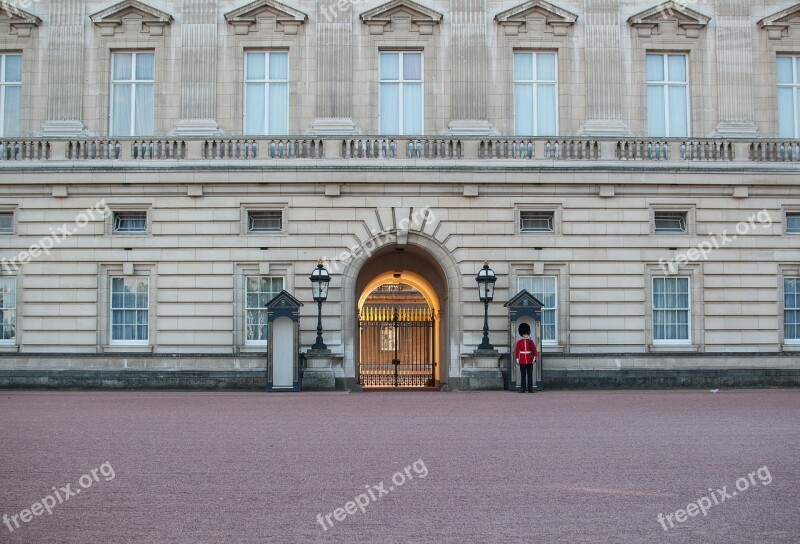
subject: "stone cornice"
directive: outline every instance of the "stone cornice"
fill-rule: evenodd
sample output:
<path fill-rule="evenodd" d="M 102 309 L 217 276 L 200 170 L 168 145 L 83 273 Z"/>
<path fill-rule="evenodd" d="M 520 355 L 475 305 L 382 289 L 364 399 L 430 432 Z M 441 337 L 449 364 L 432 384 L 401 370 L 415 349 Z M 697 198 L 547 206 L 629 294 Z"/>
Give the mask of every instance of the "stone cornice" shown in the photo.
<path fill-rule="evenodd" d="M 393 30 L 392 21 L 399 16 L 411 19 L 412 30 L 417 30 L 420 34 L 429 35 L 433 33 L 433 27 L 441 22 L 443 18 L 442 14 L 410 0 L 393 0 L 361 14 L 360 18 L 369 28 L 370 34 L 379 35 Z"/>
<path fill-rule="evenodd" d="M 300 26 L 308 20 L 308 15 L 274 0 L 257 0 L 225 14 L 226 21 L 234 27 L 236 35 L 244 35 L 257 29 L 259 16 L 263 14 L 269 14 L 276 22 L 276 31 L 289 35 L 296 35 Z"/>
<path fill-rule="evenodd" d="M 700 30 L 707 26 L 711 18 L 701 13 L 691 9 L 677 2 L 670 0 L 634 15 L 628 19 L 628 23 L 638 30 L 639 37 L 648 37 L 652 34 L 658 34 L 662 23 L 669 21 L 674 21 L 682 33 L 688 38 L 695 38 L 699 37 Z"/>
<path fill-rule="evenodd" d="M 543 0 L 531 0 L 522 4 L 500 13 L 495 16 L 495 21 L 505 29 L 506 35 L 516 35 L 527 31 L 527 21 L 534 15 L 543 15 L 547 31 L 557 36 L 565 36 L 568 28 L 573 26 L 578 19 L 578 15 Z"/>
<path fill-rule="evenodd" d="M 112 36 L 120 29 L 124 29 L 123 20 L 130 16 L 141 19 L 141 32 L 156 36 L 163 36 L 163 28 L 172 23 L 173 17 L 169 14 L 152 7 L 137 0 L 125 0 L 90 16 L 93 23 L 100 28 L 102 36 Z"/>

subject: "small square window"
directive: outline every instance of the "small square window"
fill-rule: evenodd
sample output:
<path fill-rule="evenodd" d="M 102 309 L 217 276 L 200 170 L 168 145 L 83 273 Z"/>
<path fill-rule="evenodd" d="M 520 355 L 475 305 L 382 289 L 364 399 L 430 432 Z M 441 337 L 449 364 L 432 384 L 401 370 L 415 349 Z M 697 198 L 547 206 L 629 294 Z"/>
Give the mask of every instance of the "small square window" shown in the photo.
<path fill-rule="evenodd" d="M 554 213 L 545 211 L 520 211 L 520 232 L 525 233 L 554 233 Z"/>
<path fill-rule="evenodd" d="M 282 231 L 282 210 L 261 210 L 259 211 L 248 211 L 248 233 L 273 233 Z"/>
<path fill-rule="evenodd" d="M 139 234 L 147 232 L 147 212 L 143 211 L 120 211 L 114 212 L 113 221 L 113 230 L 114 234 Z"/>
<path fill-rule="evenodd" d="M 655 232 L 657 234 L 687 234 L 687 214 L 684 212 L 655 212 L 654 216 Z"/>
<path fill-rule="evenodd" d="M 14 230 L 14 212 L 0 212 L 0 234 L 13 234 Z"/>
<path fill-rule="evenodd" d="M 800 212 L 796 213 L 786 213 L 786 234 L 800 234 Z"/>

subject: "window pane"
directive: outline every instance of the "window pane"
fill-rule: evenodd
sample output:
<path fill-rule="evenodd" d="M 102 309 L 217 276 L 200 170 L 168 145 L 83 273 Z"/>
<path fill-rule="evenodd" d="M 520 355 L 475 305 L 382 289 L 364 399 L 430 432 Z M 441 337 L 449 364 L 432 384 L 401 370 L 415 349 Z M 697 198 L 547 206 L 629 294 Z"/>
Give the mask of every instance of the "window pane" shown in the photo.
<path fill-rule="evenodd" d="M 154 54 L 150 53 L 140 53 L 136 55 L 136 80 L 154 80 Z"/>
<path fill-rule="evenodd" d="M 421 135 L 423 132 L 423 88 L 422 84 L 405 84 L 403 89 L 404 93 L 404 107 L 403 134 L 410 135 Z"/>
<path fill-rule="evenodd" d="M 665 98 L 664 97 L 665 88 L 662 86 L 651 85 L 647 87 L 648 103 L 648 135 L 660 137 L 666 136 Z"/>
<path fill-rule="evenodd" d="M 5 82 L 22 82 L 22 55 L 7 55 L 5 58 Z"/>
<path fill-rule="evenodd" d="M 113 79 L 118 80 L 128 80 L 132 79 L 132 53 L 117 53 L 113 55 Z"/>
<path fill-rule="evenodd" d="M 264 80 L 266 72 L 266 54 L 261 52 L 251 52 L 246 54 L 246 80 Z"/>
<path fill-rule="evenodd" d="M 556 135 L 556 115 L 557 111 L 556 104 L 556 85 L 540 84 L 538 87 L 538 129 L 537 136 L 551 136 Z"/>
<path fill-rule="evenodd" d="M 670 118 L 669 137 L 683 137 L 688 136 L 688 113 L 687 88 L 682 86 L 671 86 L 669 89 L 669 106 Z"/>
<path fill-rule="evenodd" d="M 380 86 L 380 133 L 387 135 L 396 135 L 400 134 L 400 114 L 399 93 L 400 85 L 392 83 L 382 83 Z"/>
<path fill-rule="evenodd" d="M 403 80 L 413 80 L 422 81 L 422 54 L 416 53 L 405 53 L 403 56 Z"/>
<path fill-rule="evenodd" d="M 514 53 L 514 79 L 517 81 L 529 81 L 533 80 L 533 53 Z"/>
<path fill-rule="evenodd" d="M 147 228 L 147 216 L 146 212 L 116 212 L 114 218 L 114 232 L 121 233 L 146 232 Z"/>
<path fill-rule="evenodd" d="M 686 56 L 682 55 L 669 55 L 668 60 L 669 80 L 673 82 L 687 82 L 686 71 Z"/>
<path fill-rule="evenodd" d="M 21 86 L 8 86 L 4 88 L 4 99 L 3 101 L 4 117 L 3 129 L 2 136 L 18 136 L 21 134 L 20 123 L 21 99 Z"/>
<path fill-rule="evenodd" d="M 791 57 L 779 57 L 777 59 L 777 71 L 778 83 L 783 84 L 789 84 L 793 83 L 793 65 L 794 59 Z"/>
<path fill-rule="evenodd" d="M 265 103 L 266 85 L 262 83 L 252 83 L 246 85 L 245 100 L 246 100 L 245 109 L 246 113 L 245 124 L 245 133 L 251 135 L 261 135 L 266 134 L 265 129 Z"/>
<path fill-rule="evenodd" d="M 131 136 L 130 118 L 131 112 L 131 92 L 132 86 L 125 84 L 113 85 L 112 106 L 112 126 L 111 128 L 112 136 Z"/>
<path fill-rule="evenodd" d="M 787 222 L 786 228 L 786 232 L 790 234 L 800 234 L 800 214 L 787 214 L 786 218 Z"/>
<path fill-rule="evenodd" d="M 779 137 L 784 138 L 795 138 L 795 118 L 794 95 L 796 91 L 791 88 L 778 88 L 778 106 L 779 128 Z"/>
<path fill-rule="evenodd" d="M 514 86 L 515 94 L 515 131 L 516 135 L 535 135 L 534 126 L 534 115 L 533 111 L 534 103 L 534 84 L 517 84 Z"/>
<path fill-rule="evenodd" d="M 399 53 L 381 53 L 380 58 L 380 80 L 400 80 Z"/>
<path fill-rule="evenodd" d="M 552 276 L 530 276 L 519 278 L 518 285 L 520 291 L 527 290 L 543 304 L 542 315 L 542 341 L 557 341 L 557 295 L 556 282 L 557 278 Z"/>
<path fill-rule="evenodd" d="M 134 135 L 139 136 L 145 136 L 154 134 L 154 84 L 136 84 L 136 95 L 135 128 Z"/>
<path fill-rule="evenodd" d="M 249 231 L 256 232 L 276 232 L 282 230 L 282 212 L 278 210 L 273 210 L 269 211 L 251 211 L 248 213 L 249 217 Z"/>
<path fill-rule="evenodd" d="M 647 55 L 646 67 L 647 73 L 647 81 L 664 81 L 664 57 L 661 55 Z"/>
<path fill-rule="evenodd" d="M 11 212 L 2 212 L 0 215 L 0 233 L 13 233 L 13 220 L 14 214 Z"/>
<path fill-rule="evenodd" d="M 537 80 L 554 81 L 556 80 L 556 58 L 555 54 L 549 53 L 539 53 L 537 56 Z"/>
<path fill-rule="evenodd" d="M 280 135 L 288 133 L 288 83 L 271 83 L 269 89 L 269 112 L 268 116 L 269 122 L 269 135 Z"/>
<path fill-rule="evenodd" d="M 275 52 L 270 53 L 269 72 L 269 76 L 271 80 L 288 80 L 288 53 L 282 52 Z"/>

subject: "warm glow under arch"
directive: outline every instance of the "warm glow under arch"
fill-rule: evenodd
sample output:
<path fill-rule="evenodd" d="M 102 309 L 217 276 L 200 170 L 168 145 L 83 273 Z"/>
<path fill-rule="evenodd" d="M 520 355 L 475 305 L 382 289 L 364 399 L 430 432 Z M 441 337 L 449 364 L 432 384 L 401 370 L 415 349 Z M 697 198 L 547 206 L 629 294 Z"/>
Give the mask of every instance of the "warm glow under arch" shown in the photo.
<path fill-rule="evenodd" d="M 405 284 L 415 288 L 422 294 L 428 304 L 438 315 L 440 311 L 440 304 L 434 288 L 425 278 L 411 271 L 403 271 L 400 278 L 396 278 L 394 271 L 387 271 L 373 278 L 365 287 L 360 296 L 358 304 L 358 309 L 360 310 L 371 293 L 380 286 L 390 284 Z"/>

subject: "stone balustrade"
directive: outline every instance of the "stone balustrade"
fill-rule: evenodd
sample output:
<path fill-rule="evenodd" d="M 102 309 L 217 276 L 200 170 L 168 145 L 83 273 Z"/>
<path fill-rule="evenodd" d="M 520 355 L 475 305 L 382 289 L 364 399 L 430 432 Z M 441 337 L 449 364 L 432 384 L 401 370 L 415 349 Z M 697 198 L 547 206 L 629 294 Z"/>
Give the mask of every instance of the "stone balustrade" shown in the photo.
<path fill-rule="evenodd" d="M 264 137 L 120 138 L 46 139 L 40 138 L 0 139 L 0 163 L 112 162 L 160 162 L 171 163 L 187 161 L 227 162 L 232 161 L 263 162 L 296 161 L 466 161 L 499 163 L 508 162 L 547 165 L 588 161 L 619 162 L 624 161 L 692 163 L 703 162 L 772 163 L 800 163 L 800 141 L 767 139 L 749 140 L 725 139 L 597 138 L 452 137 L 443 136 L 421 137 L 320 137 L 298 136 L 275 138 Z"/>

